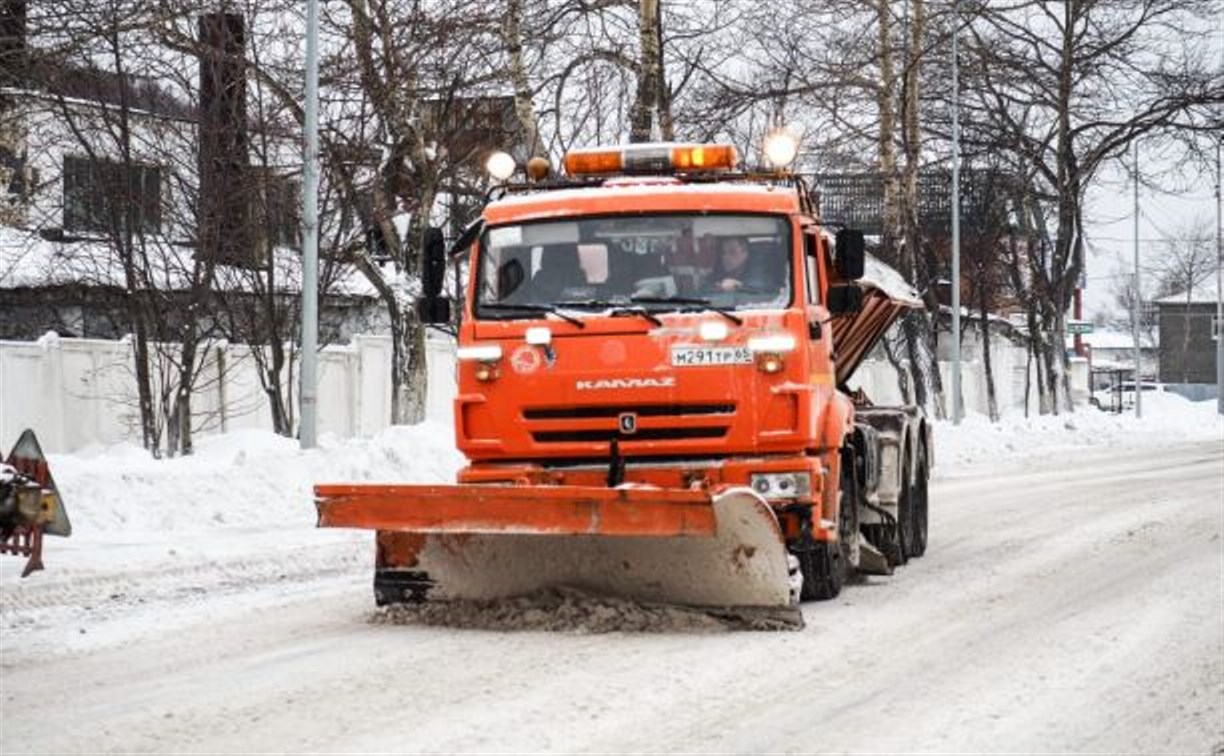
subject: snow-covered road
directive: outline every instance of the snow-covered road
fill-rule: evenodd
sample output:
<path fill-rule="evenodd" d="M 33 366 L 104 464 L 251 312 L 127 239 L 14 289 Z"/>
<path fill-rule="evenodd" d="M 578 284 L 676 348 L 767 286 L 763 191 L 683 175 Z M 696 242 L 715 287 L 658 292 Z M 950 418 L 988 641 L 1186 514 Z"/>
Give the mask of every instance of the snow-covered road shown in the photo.
<path fill-rule="evenodd" d="M 323 533 L 311 544 L 251 538 L 263 553 L 243 548 L 240 536 L 209 569 L 139 569 L 69 587 L 51 574 L 60 542 L 50 542 L 48 578 L 38 584 L 4 585 L 0 654 L 0 752 L 141 751 L 985 751 L 1210 752 L 1224 742 L 1224 441 L 1198 441 L 1137 450 L 1077 449 L 1028 455 L 1014 469 L 962 470 L 933 484 L 930 551 L 892 577 L 850 586 L 836 602 L 805 605 L 806 629 L 798 632 L 519 632 L 372 622 L 367 536 Z"/>

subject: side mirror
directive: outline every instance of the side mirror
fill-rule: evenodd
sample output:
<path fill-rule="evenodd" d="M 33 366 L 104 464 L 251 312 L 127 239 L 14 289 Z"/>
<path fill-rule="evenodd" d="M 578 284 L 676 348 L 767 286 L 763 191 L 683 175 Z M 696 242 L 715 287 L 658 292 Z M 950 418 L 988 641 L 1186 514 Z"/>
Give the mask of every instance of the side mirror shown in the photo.
<path fill-rule="evenodd" d="M 450 300 L 445 297 L 428 298 L 424 296 L 417 301 L 416 307 L 418 318 L 423 324 L 446 324 L 450 322 Z"/>
<path fill-rule="evenodd" d="M 865 243 L 862 231 L 849 229 L 843 229 L 838 231 L 835 238 L 836 258 L 836 265 L 840 277 L 850 281 L 857 280 L 863 276 L 865 265 Z"/>
<path fill-rule="evenodd" d="M 435 298 L 440 295 L 444 279 L 446 263 L 445 256 L 445 243 L 441 229 L 432 227 L 426 230 L 423 254 L 422 275 L 423 292 L 425 297 Z"/>
<path fill-rule="evenodd" d="M 444 282 L 446 266 L 445 243 L 443 235 L 440 229 L 432 227 L 426 230 L 424 248 L 422 252 L 422 296 L 417 303 L 417 313 L 421 322 L 429 324 L 450 323 L 450 300 L 441 294 Z"/>
<path fill-rule="evenodd" d="M 832 316 L 858 313 L 862 308 L 863 297 L 861 288 L 855 284 L 829 286 L 827 293 L 827 309 Z"/>

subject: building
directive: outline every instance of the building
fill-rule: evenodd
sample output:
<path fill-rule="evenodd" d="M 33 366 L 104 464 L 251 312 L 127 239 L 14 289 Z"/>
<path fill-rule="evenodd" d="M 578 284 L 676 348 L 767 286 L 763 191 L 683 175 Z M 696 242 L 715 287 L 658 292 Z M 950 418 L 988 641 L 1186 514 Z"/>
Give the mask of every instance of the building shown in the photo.
<path fill-rule="evenodd" d="M 1171 295 L 1157 300 L 1160 342 L 1159 378 L 1161 382 L 1176 386 L 1187 387 L 1183 393 L 1194 394 L 1191 398 L 1203 399 L 1215 395 L 1215 389 L 1207 390 L 1206 386 L 1216 386 L 1216 341 L 1220 328 L 1217 318 L 1217 292 L 1215 279 L 1208 279 L 1189 291 Z"/>
<path fill-rule="evenodd" d="M 182 65 L 199 68 L 198 91 L 174 89 L 147 77 L 43 60 L 39 51 L 24 40 L 24 2 L 2 2 L 0 14 L 0 191 L 0 339 L 30 341 L 52 331 L 64 336 L 116 339 L 133 332 L 133 296 L 144 297 L 161 338 L 175 339 L 188 319 L 199 320 L 198 332 L 233 342 L 259 343 L 290 338 L 300 292 L 299 196 L 300 151 L 293 134 L 272 133 L 259 140 L 243 105 L 242 17 L 226 13 L 200 17 L 200 58 L 183 57 Z M 320 336 L 323 343 L 386 330 L 387 315 L 372 286 L 348 264 L 327 258 L 323 261 Z"/>

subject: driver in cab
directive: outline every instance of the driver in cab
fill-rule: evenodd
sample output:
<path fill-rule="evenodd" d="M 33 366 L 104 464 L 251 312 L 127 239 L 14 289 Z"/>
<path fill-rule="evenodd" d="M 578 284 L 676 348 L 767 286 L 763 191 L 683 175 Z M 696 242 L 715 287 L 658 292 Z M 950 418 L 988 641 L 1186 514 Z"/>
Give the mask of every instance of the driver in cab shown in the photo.
<path fill-rule="evenodd" d="M 721 238 L 716 265 L 711 275 L 711 288 L 724 292 L 733 292 L 745 289 L 753 289 L 760 290 L 764 288 L 764 281 L 754 280 L 749 271 L 749 247 L 746 239 L 738 236 Z"/>

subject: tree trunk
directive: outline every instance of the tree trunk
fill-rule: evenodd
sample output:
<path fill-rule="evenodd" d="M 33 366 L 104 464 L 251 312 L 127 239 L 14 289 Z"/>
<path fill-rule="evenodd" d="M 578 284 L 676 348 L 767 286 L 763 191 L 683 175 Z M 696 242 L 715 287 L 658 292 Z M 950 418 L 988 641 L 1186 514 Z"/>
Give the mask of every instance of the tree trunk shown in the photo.
<path fill-rule="evenodd" d="M 944 415 L 942 403 L 934 404 L 931 381 L 932 377 L 938 375 L 937 358 L 926 342 L 924 332 L 929 332 L 924 323 L 925 313 L 911 312 L 902 317 L 902 328 L 911 372 L 913 376 L 914 394 L 914 402 L 928 412 L 933 410 L 936 417 L 942 419 Z"/>
<path fill-rule="evenodd" d="M 656 28 L 659 18 L 659 0 L 639 0 L 639 41 L 641 50 L 637 75 L 637 90 L 630 117 L 630 141 L 635 143 L 652 141 L 657 127 L 662 126 L 658 117 L 661 92 L 661 84 L 659 77 L 661 62 L 660 36 Z"/>
<path fill-rule="evenodd" d="M 269 337 L 266 341 L 268 354 L 265 358 L 261 347 L 256 347 L 255 351 L 260 355 L 259 361 L 264 363 L 260 372 L 263 388 L 268 397 L 274 430 L 278 434 L 288 437 L 293 437 L 294 431 L 292 414 L 288 409 L 291 403 L 285 393 L 292 384 L 291 380 L 284 380 L 283 375 L 287 361 L 284 343 L 281 339 L 281 331 L 275 321 L 277 314 L 275 290 L 270 286 L 265 301 L 267 305 L 266 315 L 269 319 Z"/>
<path fill-rule="evenodd" d="M 988 307 L 988 299 L 984 294 L 986 290 L 983 286 L 981 290 L 983 294 L 979 300 L 983 358 L 988 404 L 988 414 L 992 422 L 997 422 L 999 418 L 999 412 L 992 366 L 990 333 Z"/>
<path fill-rule="evenodd" d="M 1041 345 L 1046 375 L 1046 386 L 1049 396 L 1048 411 L 1056 415 L 1070 409 L 1069 404 L 1070 400 L 1067 390 L 1068 383 L 1066 379 L 1067 367 L 1065 346 L 1062 335 L 1063 331 L 1062 314 L 1056 311 L 1046 313 L 1039 327 L 1043 329 Z"/>
<path fill-rule="evenodd" d="M 504 43 L 507 49 L 516 116 L 521 130 L 528 158 L 542 153 L 542 147 L 539 143 L 538 123 L 535 116 L 531 89 L 524 60 L 521 28 L 523 0 L 508 0 L 505 19 L 502 30 Z"/>
<path fill-rule="evenodd" d="M 402 307 L 397 303 L 395 307 L 396 313 L 391 319 L 392 361 L 392 425 L 410 425 L 422 422 L 425 418 L 427 390 L 427 374 L 425 328 L 416 319 L 411 307 Z"/>
<path fill-rule="evenodd" d="M 656 73 L 656 83 L 658 90 L 658 101 L 657 106 L 661 136 L 664 141 L 674 141 L 675 137 L 674 124 L 671 108 L 671 93 L 666 76 L 663 40 L 662 7 L 662 0 L 654 0 L 655 18 L 655 32 L 658 52 L 655 63 Z"/>
<path fill-rule="evenodd" d="M 896 99 L 891 8 L 888 0 L 877 0 L 877 47 L 880 69 L 880 79 L 877 100 L 880 122 L 878 153 L 883 192 L 884 250 L 886 261 L 896 266 L 913 285 L 930 290 L 920 273 L 921 230 L 918 221 L 917 177 L 921 156 L 919 90 L 921 46 L 925 25 L 924 4 L 919 0 L 914 4 L 915 14 L 907 33 L 903 68 L 901 133 L 906 165 L 899 170 L 896 151 Z M 911 312 L 902 319 L 902 328 L 912 381 L 914 402 L 937 417 L 944 417 L 942 378 L 939 372 L 935 336 L 939 307 L 931 292 L 927 313 Z"/>
<path fill-rule="evenodd" d="M 903 398 L 905 404 L 915 403 L 914 390 L 910 378 L 910 374 L 905 365 L 897 355 L 892 343 L 892 339 L 886 337 L 880 340 L 887 359 L 897 373 L 899 388 Z"/>
<path fill-rule="evenodd" d="M 1031 341 L 1026 347 L 1026 366 L 1024 394 L 1024 415 L 1027 420 L 1030 414 L 1030 399 L 1033 369 L 1033 353 Z"/>
<path fill-rule="evenodd" d="M 889 0 L 877 0 L 877 56 L 879 60 L 880 72 L 879 88 L 877 92 L 877 108 L 879 115 L 878 160 L 883 189 L 883 209 L 884 250 L 888 263 L 898 266 L 897 245 L 903 236 L 902 217 L 898 184 L 895 139 L 895 98 L 894 69 L 890 5 Z"/>
<path fill-rule="evenodd" d="M 135 253 L 136 218 L 130 188 L 125 187 L 116 195 L 121 198 L 119 211 L 111 210 L 111 231 L 124 268 L 129 318 L 133 327 L 135 371 L 137 383 L 138 400 L 143 446 L 156 457 L 160 457 L 160 437 L 154 404 L 150 371 L 148 323 L 151 312 L 149 305 L 147 288 L 139 274 Z M 134 164 L 132 154 L 132 139 L 127 87 L 119 87 L 118 119 L 116 141 L 125 170 L 129 172 Z M 112 18 L 107 38 L 116 73 L 121 79 L 126 75 L 117 19 Z M 77 136 L 94 160 L 98 158 L 84 136 L 78 132 Z M 73 131 L 77 132 L 76 124 L 70 124 Z"/>
<path fill-rule="evenodd" d="M 198 346 L 198 336 L 194 327 L 190 323 L 181 348 L 181 363 L 175 404 L 171 414 L 178 420 L 177 438 L 179 450 L 185 455 L 193 454 L 192 419 L 191 399 L 194 388 L 196 361 Z"/>

